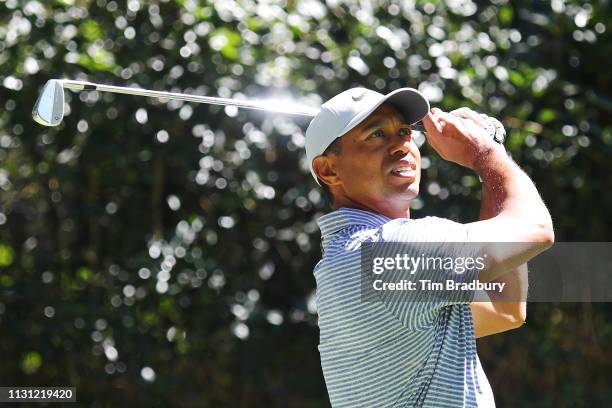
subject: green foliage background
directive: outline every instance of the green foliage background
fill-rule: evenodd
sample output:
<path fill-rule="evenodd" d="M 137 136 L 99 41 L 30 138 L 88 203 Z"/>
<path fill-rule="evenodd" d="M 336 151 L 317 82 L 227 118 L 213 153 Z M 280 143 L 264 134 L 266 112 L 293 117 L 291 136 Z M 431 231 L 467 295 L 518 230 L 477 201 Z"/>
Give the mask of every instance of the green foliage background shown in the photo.
<path fill-rule="evenodd" d="M 95 82 L 232 97 L 275 97 L 315 104 L 357 84 L 385 92 L 404 86 L 419 87 L 435 106 L 450 110 L 464 105 L 500 118 L 509 129 L 508 150 L 534 179 L 554 217 L 557 241 L 609 241 L 612 222 L 612 172 L 612 101 L 609 63 L 612 10 L 608 1 L 374 1 L 216 1 L 0 0 L 0 357 L 0 385 L 77 386 L 79 402 L 92 406 L 140 405 L 317 407 L 329 405 L 318 359 L 313 267 L 319 258 L 319 233 L 314 218 L 328 210 L 303 161 L 305 119 L 109 94 L 66 92 L 70 113 L 58 129 L 46 129 L 32 122 L 30 112 L 41 86 L 50 78 L 86 79 Z M 524 328 L 479 341 L 479 352 L 500 406 L 606 406 L 612 398 L 610 383 L 612 324 L 609 304 L 532 304 Z M 479 189 L 475 174 L 440 160 L 425 144 L 422 149 L 426 161 L 420 199 L 414 202 L 414 216 L 439 215 L 467 222 L 478 217 Z"/>

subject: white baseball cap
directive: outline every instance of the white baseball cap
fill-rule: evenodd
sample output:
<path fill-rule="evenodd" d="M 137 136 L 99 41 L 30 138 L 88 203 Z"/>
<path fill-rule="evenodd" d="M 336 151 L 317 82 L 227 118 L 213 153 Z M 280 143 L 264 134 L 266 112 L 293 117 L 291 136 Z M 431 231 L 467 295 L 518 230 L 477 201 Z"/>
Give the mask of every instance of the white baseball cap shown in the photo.
<path fill-rule="evenodd" d="M 312 166 L 312 161 L 326 150 L 333 141 L 342 136 L 358 125 L 380 106 L 384 103 L 392 104 L 403 114 L 408 124 L 412 125 L 422 120 L 428 114 L 430 107 L 428 101 L 418 90 L 411 88 L 400 88 L 386 95 L 364 88 L 352 88 L 335 96 L 323 104 L 319 112 L 312 120 L 307 128 L 305 140 L 306 154 L 310 170 L 317 183 L 319 182 Z"/>

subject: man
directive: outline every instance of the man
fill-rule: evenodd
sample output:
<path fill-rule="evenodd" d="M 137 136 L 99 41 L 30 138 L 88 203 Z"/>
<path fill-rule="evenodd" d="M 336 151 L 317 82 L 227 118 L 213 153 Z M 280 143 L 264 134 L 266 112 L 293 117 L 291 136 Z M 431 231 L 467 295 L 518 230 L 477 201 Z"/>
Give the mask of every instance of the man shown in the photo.
<path fill-rule="evenodd" d="M 402 407 L 407 406 L 452 407 L 495 406 L 492 392 L 477 355 L 475 338 L 519 327 L 526 319 L 525 295 L 527 286 L 525 262 L 551 245 L 554 240 L 551 218 L 533 183 L 506 154 L 504 148 L 491 138 L 478 114 L 466 108 L 449 113 L 433 108 L 418 91 L 406 87 L 385 95 L 362 88 L 354 88 L 339 94 L 324 104 L 306 131 L 306 154 L 313 176 L 331 196 L 334 211 L 319 218 L 323 255 L 314 272 L 317 283 L 316 298 L 319 316 L 321 363 L 332 407 Z M 437 242 L 441 252 L 450 251 L 447 242 L 516 242 L 527 243 L 512 253 L 501 253 L 489 260 L 486 268 L 477 273 L 481 281 L 505 283 L 503 292 L 479 293 L 479 301 L 451 300 L 431 304 L 424 308 L 414 307 L 407 302 L 402 307 L 392 307 L 384 302 L 364 302 L 360 297 L 360 245 L 365 242 Z M 410 203 L 419 193 L 421 155 L 412 137 L 412 125 L 420 121 L 425 125 L 428 142 L 442 158 L 472 169 L 482 178 L 481 221 L 463 224 L 436 217 L 410 220 Z"/>

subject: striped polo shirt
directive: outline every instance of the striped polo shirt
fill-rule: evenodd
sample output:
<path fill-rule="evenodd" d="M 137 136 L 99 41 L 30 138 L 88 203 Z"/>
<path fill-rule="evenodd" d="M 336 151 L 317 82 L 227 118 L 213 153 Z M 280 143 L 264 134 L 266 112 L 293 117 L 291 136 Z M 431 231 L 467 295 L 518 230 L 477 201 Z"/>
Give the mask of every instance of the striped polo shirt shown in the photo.
<path fill-rule="evenodd" d="M 443 218 L 429 217 L 418 219 L 391 219 L 382 215 L 356 209 L 341 208 L 319 218 L 318 222 L 321 230 L 323 257 L 313 270 L 317 285 L 316 298 L 319 319 L 320 339 L 319 349 L 322 368 L 332 407 L 495 407 L 492 391 L 477 355 L 472 316 L 468 301 L 442 302 L 417 308 L 417 303 L 404 302 L 402 308 L 390 307 L 382 302 L 364 302 L 361 298 L 360 245 L 365 242 L 435 242 L 440 251 L 444 252 L 445 246 L 437 243 L 463 242 L 468 240 L 466 226 Z"/>

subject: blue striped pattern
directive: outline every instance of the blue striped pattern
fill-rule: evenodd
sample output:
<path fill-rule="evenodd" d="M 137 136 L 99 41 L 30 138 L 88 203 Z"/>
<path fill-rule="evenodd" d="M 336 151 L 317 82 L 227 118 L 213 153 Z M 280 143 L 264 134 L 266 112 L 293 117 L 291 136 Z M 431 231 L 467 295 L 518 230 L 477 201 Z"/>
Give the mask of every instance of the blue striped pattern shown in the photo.
<path fill-rule="evenodd" d="M 416 307 L 417 303 L 402 302 L 400 307 L 391 307 L 385 302 L 363 302 L 360 296 L 360 243 L 365 242 L 462 242 L 467 240 L 467 227 L 445 219 L 430 217 L 416 220 L 404 219 L 392 220 L 384 216 L 356 209 L 342 208 L 321 217 L 318 221 L 322 234 L 323 258 L 314 269 L 317 286 L 316 299 L 319 317 L 320 339 L 319 349 L 322 367 L 332 407 L 495 407 L 492 392 L 477 355 L 472 317 L 468 303 L 453 303 Z"/>

